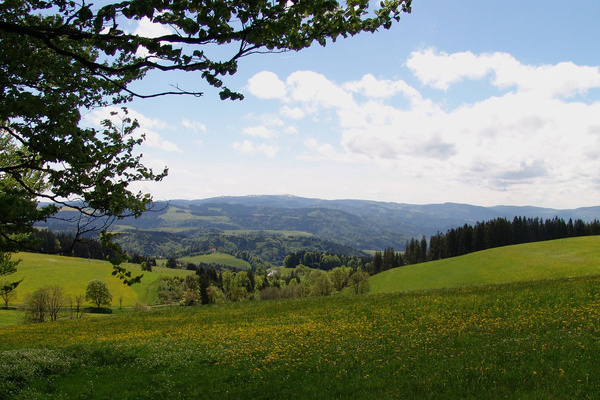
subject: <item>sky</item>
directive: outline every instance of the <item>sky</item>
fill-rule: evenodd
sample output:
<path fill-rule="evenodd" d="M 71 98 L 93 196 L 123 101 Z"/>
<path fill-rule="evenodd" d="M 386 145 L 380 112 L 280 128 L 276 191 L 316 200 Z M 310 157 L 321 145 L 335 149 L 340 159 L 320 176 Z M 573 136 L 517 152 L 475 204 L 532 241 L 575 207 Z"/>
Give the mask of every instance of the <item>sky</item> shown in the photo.
<path fill-rule="evenodd" d="M 204 97 L 175 96 L 133 101 L 128 107 L 131 116 L 137 118 L 147 141 L 140 147 L 144 163 L 158 171 L 168 166 L 170 175 L 160 183 L 138 182 L 131 188 L 151 193 L 155 200 L 196 199 L 219 196 L 274 195 L 286 194 L 323 199 L 357 199 L 416 204 L 454 202 L 485 206 L 501 205 L 534 206 L 564 209 L 600 205 L 600 23 L 600 1 L 484 0 L 413 0 L 412 14 L 406 14 L 389 30 L 364 34 L 296 52 L 254 55 L 241 59 L 237 74 L 225 78 L 225 85 L 246 95 L 243 101 L 220 101 L 217 90 L 205 86 L 197 75 L 181 73 L 151 73 L 134 88 L 142 94 L 178 88 L 205 91 Z M 97 124 L 110 110 L 90 110 L 85 119 Z M 131 30 L 156 34 L 156 27 L 143 20 Z M 226 54 L 229 49 L 217 48 L 210 51 Z"/>

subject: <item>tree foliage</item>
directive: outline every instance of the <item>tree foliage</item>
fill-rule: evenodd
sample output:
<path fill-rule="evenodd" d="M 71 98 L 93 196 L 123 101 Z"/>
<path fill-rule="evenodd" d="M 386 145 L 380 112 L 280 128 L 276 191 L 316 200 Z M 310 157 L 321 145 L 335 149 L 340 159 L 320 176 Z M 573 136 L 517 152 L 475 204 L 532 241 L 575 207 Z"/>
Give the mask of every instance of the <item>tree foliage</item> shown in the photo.
<path fill-rule="evenodd" d="M 473 226 L 465 224 L 461 227 L 451 228 L 444 235 L 440 232 L 430 237 L 428 246 L 424 236 L 420 241 L 413 239 L 407 243 L 403 258 L 407 264 L 414 264 L 464 255 L 474 252 L 503 246 L 574 237 L 596 235 L 600 235 L 600 221 L 596 220 L 586 222 L 580 219 L 566 221 L 561 218 L 556 217 L 544 220 L 540 218 L 514 217 L 512 221 L 505 218 L 498 218 L 483 222 L 478 222 Z M 382 272 L 372 269 L 373 273 Z"/>
<path fill-rule="evenodd" d="M 110 306 L 112 298 L 112 294 L 110 292 L 106 283 L 100 280 L 95 279 L 89 282 L 86 288 L 85 298 L 95 304 L 98 309 L 103 305 Z"/>
<path fill-rule="evenodd" d="M 45 322 L 48 316 L 52 322 L 58 319 L 60 310 L 62 309 L 66 301 L 66 299 L 61 288 L 57 286 L 49 286 L 40 288 L 28 295 L 28 296 L 25 302 L 26 308 L 26 319 L 30 322 Z"/>
<path fill-rule="evenodd" d="M 5 304 L 5 308 L 8 308 L 8 302 L 16 296 L 16 292 L 15 291 L 17 287 L 22 281 L 22 279 L 17 281 L 4 280 L 0 281 L 0 296 Z M 17 270 L 17 266 L 21 260 L 11 260 L 11 254 L 6 252 L 0 252 L 0 277 L 2 276 L 14 274 Z"/>
<path fill-rule="evenodd" d="M 369 0 L 355 0 L 342 3 L 330 0 L 292 1 L 263 1 L 135 0 L 119 2 L 107 1 L 98 6 L 91 3 L 65 0 L 5 0 L 0 5 L 0 147 L 3 157 L 7 146 L 18 146 L 11 150 L 13 157 L 0 163 L 0 182 L 8 177 L 17 184 L 1 191 L 0 213 L 9 225 L 28 230 L 33 223 L 55 215 L 60 206 L 75 208 L 80 213 L 73 220 L 78 234 L 107 228 L 114 219 L 129 215 L 139 216 L 152 199 L 147 194 L 131 192 L 128 184 L 142 180 L 162 180 L 167 170 L 156 173 L 144 166 L 133 150 L 144 141 L 135 131 L 139 124 L 129 117 L 125 108 L 111 119 L 105 120 L 101 129 L 87 127 L 82 124 L 82 113 L 97 107 L 123 104 L 133 99 L 179 94 L 203 95 L 199 90 L 186 91 L 180 88 L 148 94 L 136 93 L 131 87 L 132 83 L 145 77 L 151 71 L 181 71 L 197 73 L 200 81 L 217 88 L 222 99 L 240 99 L 244 96 L 225 87 L 222 78 L 236 72 L 240 58 L 254 53 L 296 51 L 317 43 L 324 45 L 330 40 L 389 27 L 404 12 L 410 12 L 410 0 L 388 0 L 381 2 L 379 9 L 369 12 Z M 132 33 L 129 24 L 143 19 L 162 27 L 169 33 L 156 37 Z M 45 174 L 44 188 L 27 180 L 34 174 Z M 39 199 L 52 203 L 38 208 Z"/>

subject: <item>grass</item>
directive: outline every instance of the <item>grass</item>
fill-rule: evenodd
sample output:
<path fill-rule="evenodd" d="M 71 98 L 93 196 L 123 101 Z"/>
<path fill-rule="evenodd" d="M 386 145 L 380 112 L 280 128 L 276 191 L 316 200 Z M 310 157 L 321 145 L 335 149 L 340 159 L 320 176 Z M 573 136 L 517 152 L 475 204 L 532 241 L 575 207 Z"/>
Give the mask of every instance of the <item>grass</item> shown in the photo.
<path fill-rule="evenodd" d="M 9 309 L 0 308 L 0 327 L 8 325 L 13 325 L 22 322 L 23 318 L 23 313 L 19 309 L 12 307 L 7 308 Z"/>
<path fill-rule="evenodd" d="M 207 399 L 211 398 L 232 399 L 425 399 L 600 399 L 599 353 L 600 349 L 600 276 L 598 272 L 598 239 L 581 238 L 496 249 L 455 259 L 400 268 L 387 277 L 403 284 L 439 286 L 460 285 L 453 288 L 409 291 L 396 282 L 395 293 L 235 303 L 122 314 L 53 323 L 0 326 L 0 398 L 23 399 Z M 520 279 L 536 279 L 532 281 L 486 284 Z M 452 271 L 446 262 L 456 263 Z"/>
<path fill-rule="evenodd" d="M 575 238 L 502 247 L 469 254 L 464 256 L 398 268 L 381 273 L 370 278 L 371 291 L 375 293 L 451 287 L 492 283 L 503 283 L 595 274 L 600 273 L 600 236 Z"/>
<path fill-rule="evenodd" d="M 0 395 L 16 399 L 150 399 L 210 399 L 331 399 L 414 399 L 433 398 L 456 399 L 505 399 L 596 399 L 600 394 L 597 354 L 600 350 L 598 323 L 600 319 L 600 276 L 378 295 L 238 303 L 167 310 L 41 325 L 18 325 L 0 328 Z"/>
<path fill-rule="evenodd" d="M 171 205 L 168 209 L 166 213 L 162 214 L 159 218 L 165 221 L 169 221 L 171 223 L 188 223 L 193 220 L 206 220 L 228 224 L 230 223 L 230 218 L 226 216 L 204 216 L 194 215 L 192 210 L 175 207 Z"/>
<path fill-rule="evenodd" d="M 139 265 L 133 264 L 127 264 L 127 268 L 131 270 L 133 275 L 143 274 L 142 283 L 130 287 L 123 285 L 121 281 L 112 276 L 112 265 L 105 261 L 91 260 L 69 257 L 28 253 L 19 253 L 12 258 L 22 260 L 18 267 L 18 271 L 11 278 L 19 279 L 23 278 L 23 282 L 17 288 L 18 299 L 13 303 L 19 304 L 32 292 L 41 287 L 49 285 L 59 285 L 67 295 L 73 296 L 84 293 L 88 282 L 94 279 L 100 279 L 107 283 L 113 297 L 113 305 L 119 305 L 119 297 L 123 297 L 123 306 L 130 306 L 140 301 L 151 305 L 156 299 L 159 276 L 182 276 L 193 273 L 192 271 L 176 270 L 159 267 L 154 268 L 153 272 L 142 272 Z M 0 323 L 4 323 L 1 317 Z"/>
<path fill-rule="evenodd" d="M 251 265 L 246 261 L 227 254 L 215 252 L 210 254 L 185 257 L 179 258 L 179 260 L 185 263 L 192 262 L 190 263 L 199 264 L 200 262 L 207 263 L 212 263 L 229 266 L 232 268 L 236 268 L 239 270 L 247 270 L 251 269 Z"/>

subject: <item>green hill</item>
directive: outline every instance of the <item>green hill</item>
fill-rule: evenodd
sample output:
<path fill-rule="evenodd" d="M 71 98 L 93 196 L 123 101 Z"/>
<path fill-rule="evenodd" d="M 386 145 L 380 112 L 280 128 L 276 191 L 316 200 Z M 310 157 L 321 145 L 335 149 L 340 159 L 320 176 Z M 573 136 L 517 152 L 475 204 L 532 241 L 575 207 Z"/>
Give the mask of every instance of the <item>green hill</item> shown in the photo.
<path fill-rule="evenodd" d="M 370 278 L 371 292 L 378 293 L 454 287 L 460 286 L 538 280 L 542 279 L 600 274 L 600 236 L 591 236 L 525 244 L 491 249 L 453 258 L 402 267 L 386 271 Z"/>
<path fill-rule="evenodd" d="M 290 300 L 240 302 L 208 306 L 164 308 L 151 311 L 39 324 L 22 324 L 0 327 L 0 398 L 19 400 L 98 399 L 126 400 L 159 398 L 163 400 L 200 399 L 350 399 L 373 400 L 396 399 L 598 399 L 600 394 L 598 323 L 600 319 L 600 276 L 480 286 L 466 288 L 344 297 L 312 297 Z"/>
<path fill-rule="evenodd" d="M 22 260 L 16 273 L 10 276 L 11 279 L 24 279 L 17 289 L 18 298 L 11 303 L 20 304 L 28 294 L 41 287 L 52 285 L 58 285 L 63 289 L 66 295 L 84 294 L 87 283 L 91 280 L 98 279 L 106 281 L 113 296 L 112 305 L 119 305 L 119 298 L 123 296 L 123 306 L 129 306 L 135 304 L 138 300 L 151 305 L 156 299 L 157 293 L 157 286 L 160 276 L 181 276 L 194 273 L 193 271 L 175 270 L 156 266 L 152 272 L 142 272 L 139 265 L 133 264 L 126 264 L 127 268 L 135 275 L 143 274 L 144 276 L 141 283 L 130 287 L 125 285 L 118 279 L 111 275 L 112 265 L 106 261 L 92 260 L 62 256 L 27 253 L 19 253 L 12 258 Z"/>
<path fill-rule="evenodd" d="M 247 270 L 251 269 L 251 265 L 246 261 L 227 254 L 219 253 L 213 253 L 209 254 L 184 257 L 179 258 L 179 261 L 187 263 L 192 263 L 197 264 L 204 263 L 209 264 L 214 263 L 214 264 L 230 266 L 231 268 L 235 268 L 239 270 Z"/>

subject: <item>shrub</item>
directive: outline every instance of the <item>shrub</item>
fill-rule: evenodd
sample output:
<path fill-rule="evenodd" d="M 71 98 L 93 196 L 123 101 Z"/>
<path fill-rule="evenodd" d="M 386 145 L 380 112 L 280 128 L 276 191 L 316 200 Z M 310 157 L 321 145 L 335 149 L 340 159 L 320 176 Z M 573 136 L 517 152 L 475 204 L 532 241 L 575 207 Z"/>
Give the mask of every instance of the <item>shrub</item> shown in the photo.
<path fill-rule="evenodd" d="M 188 289 L 183 292 L 183 293 L 182 297 L 180 301 L 180 305 L 185 306 L 192 306 L 197 304 L 199 299 L 198 292 L 194 290 Z"/>
<path fill-rule="evenodd" d="M 25 301 L 26 309 L 26 321 L 33 322 L 44 322 L 48 317 L 52 321 L 57 321 L 59 313 L 65 302 L 65 298 L 62 289 L 57 286 L 49 287 L 39 288 L 28 296 Z"/>
<path fill-rule="evenodd" d="M 281 298 L 281 292 L 279 288 L 275 287 L 269 287 L 262 289 L 259 294 L 259 298 L 262 300 L 272 300 Z"/>
<path fill-rule="evenodd" d="M 137 301 L 132 308 L 134 312 L 142 312 L 149 311 L 150 309 L 150 307 L 146 304 L 139 301 Z"/>

